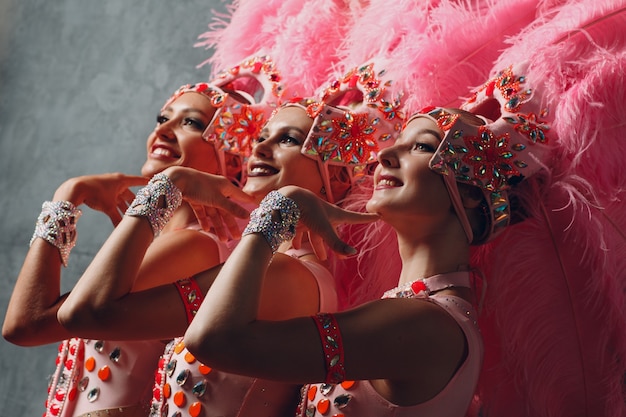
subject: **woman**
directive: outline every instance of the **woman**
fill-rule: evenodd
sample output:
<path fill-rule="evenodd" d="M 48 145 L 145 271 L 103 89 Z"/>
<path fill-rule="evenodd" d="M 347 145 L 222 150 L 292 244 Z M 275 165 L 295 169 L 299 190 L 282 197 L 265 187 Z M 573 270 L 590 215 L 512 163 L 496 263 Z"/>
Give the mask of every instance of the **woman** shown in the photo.
<path fill-rule="evenodd" d="M 538 168 L 546 146 L 540 141 L 534 143 L 512 123 L 525 111 L 535 111 L 544 123 L 539 96 L 517 72 L 512 83 L 490 92 L 483 102 L 495 102 L 503 116 L 492 121 L 464 112 L 438 108 L 410 118 L 396 144 L 381 151 L 374 178 L 375 190 L 366 207 L 372 214 L 346 212 L 322 202 L 308 191 L 287 186 L 270 195 L 254 213 L 241 241 L 222 269 L 184 338 L 191 352 L 208 365 L 233 372 L 285 381 L 317 383 L 305 387 L 298 415 L 392 416 L 425 415 L 463 416 L 471 402 L 482 362 L 483 348 L 474 306 L 476 302 L 470 271 L 470 244 L 487 241 L 503 230 L 511 219 L 506 191 L 519 176 L 530 177 Z M 275 236 L 295 230 L 298 218 L 311 233 L 323 237 L 339 254 L 352 255 L 355 250 L 341 242 L 331 226 L 336 222 L 370 221 L 377 216 L 397 230 L 402 269 L 397 288 L 389 290 L 382 299 L 336 314 L 321 314 L 284 321 L 263 321 L 256 312 L 265 277 L 270 277 L 273 260 L 272 242 Z M 543 135 L 548 126 L 538 122 L 525 125 Z M 515 148 L 509 169 L 500 162 Z M 520 104 L 514 108 L 509 107 L 515 97 Z M 510 137 L 510 142 L 500 143 L 501 137 Z"/>
<path fill-rule="evenodd" d="M 187 291 L 179 293 L 170 286 L 134 293 L 129 292 L 137 264 L 152 239 L 151 223 L 167 221 L 156 215 L 179 203 L 174 195 L 181 195 L 192 202 L 206 202 L 216 188 L 216 177 L 178 167 L 167 168 L 139 194 L 150 197 L 137 199 L 114 233 L 96 257 L 60 310 L 58 316 L 62 324 L 84 337 L 103 337 L 130 339 L 170 338 L 183 334 L 215 276 L 215 271 L 186 280 Z M 351 69 L 343 79 L 356 82 L 343 82 L 321 101 L 305 100 L 280 107 L 261 132 L 247 161 L 247 181 L 243 189 L 258 202 L 271 191 L 292 183 L 309 190 L 320 198 L 340 200 L 350 186 L 354 166 L 367 161 L 381 139 L 392 140 L 401 120 L 400 116 L 382 118 L 385 112 L 377 106 L 384 100 L 391 100 L 383 88 L 376 94 L 368 94 L 372 66 L 363 66 L 360 71 Z M 197 361 L 185 348 L 182 339 L 175 339 L 168 347 L 160 362 L 153 392 L 151 414 L 206 415 L 242 416 L 258 414 L 260 409 L 268 415 L 284 415 L 294 410 L 300 386 L 296 384 L 240 376 L 212 369 Z M 316 257 L 310 244 L 304 243 L 296 249 L 287 241 L 278 251 L 272 266 L 275 273 L 265 283 L 258 313 L 266 320 L 278 320 L 336 310 L 337 304 L 334 283 L 326 262 Z M 328 129 L 334 123 L 348 123 L 352 120 L 360 122 L 352 126 L 344 125 L 360 139 L 367 138 L 371 140 L 361 160 L 355 157 L 356 149 L 365 146 L 351 137 L 342 136 L 343 129 Z M 348 93 L 359 91 L 352 100 L 356 110 L 342 110 L 325 103 Z M 353 76 L 366 74 L 362 81 L 354 80 Z"/>
<path fill-rule="evenodd" d="M 84 204 L 108 214 L 115 226 L 121 221 L 121 213 L 135 197 L 128 187 L 145 184 L 150 177 L 171 166 L 188 166 L 204 172 L 239 177 L 240 163 L 220 145 L 203 138 L 203 134 L 221 123 L 223 113 L 236 114 L 243 110 L 259 112 L 259 104 L 245 99 L 247 93 L 233 91 L 229 94 L 217 87 L 204 83 L 180 87 L 163 106 L 157 117 L 157 125 L 147 140 L 148 157 L 142 168 L 142 176 L 128 176 L 120 174 L 109 174 L 80 177 L 67 180 L 56 192 L 52 202 L 45 203 L 32 244 L 17 282 L 4 323 L 3 336 L 14 343 L 25 345 L 36 345 L 66 339 L 60 346 L 57 364 L 46 406 L 48 415 L 77 416 L 92 412 L 107 412 L 111 415 L 145 415 L 153 378 L 153 372 L 164 345 L 158 340 L 127 342 L 113 341 L 103 335 L 92 341 L 77 338 L 58 323 L 56 314 L 68 295 L 60 295 L 61 263 L 65 264 L 76 239 L 76 221 L 80 215 L 79 205 Z M 172 221 L 162 229 L 143 256 L 136 259 L 140 264 L 132 284 L 135 290 L 173 282 L 222 262 L 232 248 L 226 241 L 229 237 L 224 227 L 215 227 L 210 234 L 202 230 L 190 205 L 185 203 L 173 213 Z M 246 198 L 231 182 L 223 178 L 220 184 L 227 193 L 234 193 Z M 246 210 L 236 207 L 231 212 L 241 216 Z M 231 227 L 230 233 L 237 238 L 239 231 Z M 244 76 L 251 71 L 244 69 L 240 75 Z"/>

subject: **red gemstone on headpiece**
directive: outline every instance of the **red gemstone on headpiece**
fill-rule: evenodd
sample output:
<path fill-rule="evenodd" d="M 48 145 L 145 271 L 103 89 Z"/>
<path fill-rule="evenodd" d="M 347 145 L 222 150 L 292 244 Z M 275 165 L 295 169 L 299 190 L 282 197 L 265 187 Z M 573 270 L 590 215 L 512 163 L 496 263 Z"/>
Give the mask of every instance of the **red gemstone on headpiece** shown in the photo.
<path fill-rule="evenodd" d="M 253 67 L 252 72 L 257 74 L 261 71 L 262 67 L 263 64 L 260 62 L 255 62 Z"/>

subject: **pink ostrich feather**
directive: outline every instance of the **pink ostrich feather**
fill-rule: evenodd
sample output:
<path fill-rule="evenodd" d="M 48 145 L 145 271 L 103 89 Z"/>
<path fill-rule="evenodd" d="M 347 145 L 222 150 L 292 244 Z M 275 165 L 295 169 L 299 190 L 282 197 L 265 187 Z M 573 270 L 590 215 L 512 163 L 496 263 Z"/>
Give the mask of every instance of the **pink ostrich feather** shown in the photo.
<path fill-rule="evenodd" d="M 338 66 L 345 69 L 371 61 L 375 63 L 377 70 L 386 69 L 388 78 L 394 80 L 390 88 L 396 93 L 404 91 L 405 112 L 409 114 L 429 104 L 446 105 L 460 103 L 459 96 L 469 94 L 470 89 L 486 80 L 499 53 L 507 46 L 507 36 L 513 36 L 537 19 L 538 12 L 545 14 L 559 2 L 548 3 L 532 0 L 519 1 L 513 6 L 508 1 L 473 0 L 463 1 L 435 0 L 431 1 L 403 0 L 392 3 L 378 0 L 372 1 L 358 13 L 341 52 L 342 59 Z M 386 223 L 368 226 L 350 226 L 342 229 L 343 237 L 362 250 L 356 258 L 339 263 L 335 271 L 346 305 L 354 305 L 380 297 L 383 292 L 397 285 L 401 264 L 394 231 Z M 372 192 L 365 180 L 360 186 L 353 189 L 343 207 L 362 212 Z"/>
<path fill-rule="evenodd" d="M 336 54 L 344 40 L 345 32 L 352 22 L 350 3 L 339 0 L 320 0 L 313 2 L 302 2 L 298 0 L 241 0 L 232 4 L 225 15 L 216 15 L 207 32 L 200 35 L 200 39 L 196 46 L 214 50 L 213 55 L 199 66 L 210 64 L 214 73 L 237 64 L 249 56 L 257 54 L 267 54 L 272 57 L 282 75 L 290 96 L 309 96 L 330 77 L 334 70 L 334 64 L 338 59 Z"/>
<path fill-rule="evenodd" d="M 427 105 L 443 105 L 452 106 L 460 104 L 460 96 L 485 80 L 501 50 L 508 46 L 505 39 L 516 34 L 536 19 L 540 0 L 521 0 L 513 5 L 507 1 L 474 0 L 460 1 L 443 0 L 431 2 L 407 1 L 400 2 L 389 8 L 387 2 L 372 2 L 379 4 L 374 13 L 363 13 L 348 36 L 346 46 L 351 52 L 343 54 L 348 62 L 366 59 L 383 59 L 391 62 L 388 72 L 390 78 L 394 80 L 394 88 L 405 93 L 405 108 L 408 113 L 416 112 Z M 384 25 L 389 26 L 377 42 L 373 36 L 374 31 L 364 24 L 372 21 L 378 15 L 378 26 Z M 372 57 L 367 56 L 368 49 L 362 45 L 377 45 L 369 48 Z"/>
<path fill-rule="evenodd" d="M 512 227 L 497 241 L 476 251 L 475 261 L 484 269 L 488 279 L 488 292 L 481 324 L 486 342 L 485 364 L 479 391 L 485 415 L 530 416 L 626 416 L 626 405 L 623 379 L 626 374 L 626 212 L 623 205 L 626 192 L 623 158 L 626 153 L 623 126 L 626 40 L 623 2 L 576 1 L 562 6 L 542 25 L 528 28 L 515 39 L 511 48 L 501 55 L 495 69 L 519 60 L 530 60 L 529 79 L 543 79 L 547 104 L 554 112 L 555 120 L 549 133 L 554 147 L 553 157 L 549 164 L 550 176 L 532 178 L 518 190 L 527 202 L 528 220 Z"/>

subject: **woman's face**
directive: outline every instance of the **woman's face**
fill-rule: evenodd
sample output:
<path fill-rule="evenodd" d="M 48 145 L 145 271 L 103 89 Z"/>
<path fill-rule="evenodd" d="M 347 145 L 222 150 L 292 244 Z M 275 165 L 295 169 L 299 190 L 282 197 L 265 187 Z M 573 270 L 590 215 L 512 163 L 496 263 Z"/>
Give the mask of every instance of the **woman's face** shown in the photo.
<path fill-rule="evenodd" d="M 441 175 L 434 172 L 429 168 L 429 162 L 440 143 L 442 138 L 442 133 L 434 121 L 423 117 L 419 117 L 409 122 L 394 145 L 380 152 L 378 157 L 379 163 L 374 175 L 375 184 L 373 194 L 367 205 L 367 211 L 380 214 L 383 220 L 393 224 L 398 219 L 405 219 L 410 218 L 412 223 L 419 224 L 424 224 L 423 219 L 435 224 L 438 217 L 442 220 L 451 213 L 451 203 L 448 192 Z"/>
<path fill-rule="evenodd" d="M 301 149 L 304 141 L 312 125 L 312 119 L 299 107 L 292 106 L 280 109 L 268 122 L 262 131 L 259 140 L 255 145 L 251 156 L 248 161 L 247 168 L 248 178 L 243 190 L 248 193 L 260 199 L 271 191 L 287 185 L 296 185 L 307 189 L 319 195 L 323 184 L 316 161 L 302 154 Z"/>
<path fill-rule="evenodd" d="M 209 99 L 200 93 L 188 92 L 179 97 L 160 112 L 157 118 L 157 126 L 147 139 L 147 159 L 142 168 L 142 175 L 150 177 L 170 166 L 184 166 L 210 173 L 218 173 L 218 163 L 213 145 L 208 143 L 202 138 L 202 134 L 212 119 L 216 109 L 211 104 Z"/>

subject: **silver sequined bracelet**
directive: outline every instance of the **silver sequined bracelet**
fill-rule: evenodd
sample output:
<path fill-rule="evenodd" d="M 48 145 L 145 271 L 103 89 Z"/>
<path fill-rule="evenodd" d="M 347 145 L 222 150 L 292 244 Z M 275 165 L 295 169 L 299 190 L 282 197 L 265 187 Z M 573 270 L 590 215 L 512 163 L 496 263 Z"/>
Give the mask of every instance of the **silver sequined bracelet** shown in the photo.
<path fill-rule="evenodd" d="M 45 201 L 42 206 L 42 210 L 37 220 L 35 230 L 30 242 L 31 247 L 36 238 L 41 238 L 58 248 L 63 265 L 67 267 L 69 255 L 76 242 L 77 237 L 76 226 L 77 219 L 82 215 L 82 211 L 74 206 L 70 201 Z"/>
<path fill-rule="evenodd" d="M 283 195 L 277 191 L 271 191 L 262 201 L 259 207 L 252 211 L 249 222 L 242 235 L 244 236 L 253 233 L 258 233 L 262 234 L 270 246 L 273 254 L 275 253 L 282 242 L 292 239 L 295 235 L 296 225 L 300 217 L 300 211 L 293 200 Z M 278 210 L 279 220 L 272 220 L 272 211 Z"/>
<path fill-rule="evenodd" d="M 171 180 L 168 176 L 162 173 L 158 173 L 149 181 L 147 185 L 138 191 L 135 198 L 127 210 L 125 214 L 129 216 L 140 217 L 146 217 L 149 222 L 155 236 L 157 236 L 171 218 L 176 209 L 182 204 L 182 194 L 180 190 Z"/>

